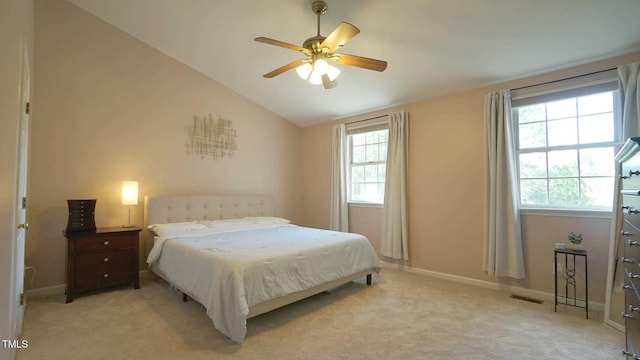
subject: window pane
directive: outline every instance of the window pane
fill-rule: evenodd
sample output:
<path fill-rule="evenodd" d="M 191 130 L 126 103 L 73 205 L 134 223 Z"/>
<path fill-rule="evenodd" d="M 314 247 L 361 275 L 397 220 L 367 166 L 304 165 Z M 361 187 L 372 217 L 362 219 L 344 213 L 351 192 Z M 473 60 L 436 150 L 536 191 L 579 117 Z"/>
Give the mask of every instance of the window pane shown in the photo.
<path fill-rule="evenodd" d="M 382 184 L 378 184 L 378 202 L 384 202 L 385 189 L 385 185 L 383 182 Z"/>
<path fill-rule="evenodd" d="M 578 178 L 570 178 L 566 179 L 549 179 L 549 203 L 553 205 L 575 206 L 579 206 L 579 198 L 578 194 L 579 190 L 578 182 Z"/>
<path fill-rule="evenodd" d="M 576 118 L 567 118 L 569 119 L 556 120 L 548 122 L 548 146 L 556 146 L 577 144 L 577 134 L 578 134 Z"/>
<path fill-rule="evenodd" d="M 368 182 L 377 182 L 377 165 L 369 165 L 365 166 L 365 181 Z"/>
<path fill-rule="evenodd" d="M 548 152 L 549 174 L 550 177 L 563 177 L 578 176 L 577 150 L 563 150 L 561 151 L 552 151 Z"/>
<path fill-rule="evenodd" d="M 353 150 L 352 162 L 357 163 L 362 163 L 366 161 L 365 154 L 365 146 L 355 146 L 354 145 Z"/>
<path fill-rule="evenodd" d="M 378 161 L 379 159 L 379 146 L 376 144 L 372 145 L 366 145 L 366 160 L 367 162 Z"/>
<path fill-rule="evenodd" d="M 378 133 L 376 132 L 368 132 L 370 133 L 365 133 L 366 143 L 368 144 L 377 143 L 378 141 Z"/>
<path fill-rule="evenodd" d="M 364 172 L 364 167 L 362 166 L 352 166 L 352 179 L 351 177 L 352 182 L 357 183 L 361 183 L 365 181 Z"/>
<path fill-rule="evenodd" d="M 580 176 L 614 176 L 614 151 L 613 147 L 609 147 L 603 148 L 580 149 Z"/>
<path fill-rule="evenodd" d="M 521 149 L 530 148 L 542 147 L 546 146 L 546 126 L 545 122 L 538 122 L 536 123 L 525 124 L 519 126 L 519 134 L 518 138 L 519 142 L 519 146 Z"/>
<path fill-rule="evenodd" d="M 365 135 L 363 134 L 355 134 L 357 135 L 352 135 L 352 139 L 354 147 L 355 146 L 364 145 L 365 143 Z"/>
<path fill-rule="evenodd" d="M 606 177 L 602 178 L 585 178 L 581 179 L 581 200 L 583 205 L 600 206 L 611 208 L 613 203 L 614 185 L 613 177 Z"/>
<path fill-rule="evenodd" d="M 613 112 L 613 92 L 606 92 L 604 93 L 596 94 L 584 96 L 578 98 L 578 115 L 596 114 L 601 113 Z"/>
<path fill-rule="evenodd" d="M 546 121 L 545 112 L 545 106 L 546 105 L 542 104 L 529 105 L 531 106 L 522 107 L 518 109 L 518 120 L 520 124 L 522 124 L 537 121 Z"/>
<path fill-rule="evenodd" d="M 363 184 L 353 184 L 353 196 L 352 196 L 354 200 L 362 200 L 363 198 L 363 194 L 365 193 Z"/>
<path fill-rule="evenodd" d="M 379 165 L 378 166 L 378 176 L 377 181 L 382 183 L 384 186 L 385 181 L 386 171 L 386 164 L 381 164 Z"/>
<path fill-rule="evenodd" d="M 558 119 L 572 117 L 576 117 L 576 98 L 571 98 L 569 99 L 561 100 L 547 103 L 547 120 Z"/>
<path fill-rule="evenodd" d="M 547 195 L 547 180 L 521 180 L 520 183 L 521 203 L 531 205 L 544 205 L 548 204 Z"/>
<path fill-rule="evenodd" d="M 607 113 L 603 114 L 593 115 L 580 117 L 579 121 L 580 133 L 580 143 L 582 144 L 602 142 L 609 142 L 614 141 L 614 117 L 613 113 Z"/>
<path fill-rule="evenodd" d="M 546 153 L 542 152 L 537 153 L 528 153 L 520 154 L 519 158 L 520 174 L 520 178 L 533 178 L 546 177 L 547 175 Z"/>

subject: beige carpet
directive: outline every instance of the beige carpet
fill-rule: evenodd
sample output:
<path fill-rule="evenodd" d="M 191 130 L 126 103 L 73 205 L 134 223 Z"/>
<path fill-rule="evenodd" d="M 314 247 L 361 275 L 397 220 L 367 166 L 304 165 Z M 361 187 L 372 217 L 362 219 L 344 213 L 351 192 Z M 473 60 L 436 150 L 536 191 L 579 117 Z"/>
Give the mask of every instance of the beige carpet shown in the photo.
<path fill-rule="evenodd" d="M 29 300 L 22 338 L 28 341 L 28 348 L 17 351 L 17 360 L 38 359 L 304 359 L 562 359 L 600 360 L 620 359 L 625 335 L 595 319 L 603 316 L 594 312 L 590 320 L 584 319 L 584 310 L 565 307 L 555 314 L 551 303 L 541 305 L 513 299 L 503 292 L 468 286 L 396 270 L 384 269 L 373 286 L 368 287 L 362 283 L 351 283 L 333 291 L 316 296 L 249 320 L 247 337 L 242 345 L 235 344 L 215 330 L 203 307 L 193 301 L 182 303 L 180 295 L 161 280 L 143 281 L 141 290 L 125 288 L 77 298 L 72 304 L 65 304 L 63 295 Z"/>

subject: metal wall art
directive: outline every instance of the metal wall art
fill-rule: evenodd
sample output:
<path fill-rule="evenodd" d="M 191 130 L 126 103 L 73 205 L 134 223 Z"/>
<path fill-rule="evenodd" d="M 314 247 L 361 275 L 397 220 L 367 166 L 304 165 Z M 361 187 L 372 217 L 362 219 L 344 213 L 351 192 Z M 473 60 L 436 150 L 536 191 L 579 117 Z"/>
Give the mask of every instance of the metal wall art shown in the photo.
<path fill-rule="evenodd" d="M 215 120 L 210 113 L 208 116 L 200 116 L 194 115 L 191 123 L 185 126 L 188 138 L 187 151 L 189 155 L 196 155 L 203 159 L 209 156 L 215 159 L 223 158 L 228 155 L 230 158 L 237 149 L 236 139 L 237 135 L 231 120 L 224 119 L 220 116 Z"/>

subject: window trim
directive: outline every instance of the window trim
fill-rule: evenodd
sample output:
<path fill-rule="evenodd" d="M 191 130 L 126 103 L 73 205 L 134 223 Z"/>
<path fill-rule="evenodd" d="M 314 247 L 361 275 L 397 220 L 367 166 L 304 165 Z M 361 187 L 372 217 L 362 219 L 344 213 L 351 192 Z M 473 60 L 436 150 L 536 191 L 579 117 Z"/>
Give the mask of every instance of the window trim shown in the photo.
<path fill-rule="evenodd" d="M 353 147 L 351 135 L 355 135 L 382 130 L 389 130 L 389 121 L 388 116 L 383 116 L 383 117 L 346 124 L 347 149 L 346 161 L 347 203 L 350 206 L 365 207 L 382 207 L 384 204 L 384 199 L 380 202 L 357 200 L 352 200 L 352 184 L 351 180 L 352 164 L 352 153 Z M 366 164 L 385 164 L 385 172 L 386 170 L 387 158 L 383 161 L 377 161 Z M 385 178 L 385 188 L 386 186 L 386 176 Z"/>
<path fill-rule="evenodd" d="M 515 90 L 511 90 L 511 123 L 513 127 L 513 148 L 516 165 L 517 189 L 518 203 L 522 214 L 533 215 L 556 215 L 563 213 L 569 216 L 603 217 L 603 214 L 610 214 L 612 210 L 605 207 L 589 207 L 542 205 L 522 204 L 520 184 L 520 173 L 519 154 L 533 152 L 545 152 L 568 149 L 580 149 L 610 146 L 617 152 L 622 134 L 621 113 L 616 69 L 599 72 L 587 75 Z M 519 125 L 516 108 L 542 103 L 600 93 L 613 91 L 614 137 L 613 141 L 594 143 L 519 149 L 518 138 Z M 583 178 L 578 175 L 578 179 Z"/>

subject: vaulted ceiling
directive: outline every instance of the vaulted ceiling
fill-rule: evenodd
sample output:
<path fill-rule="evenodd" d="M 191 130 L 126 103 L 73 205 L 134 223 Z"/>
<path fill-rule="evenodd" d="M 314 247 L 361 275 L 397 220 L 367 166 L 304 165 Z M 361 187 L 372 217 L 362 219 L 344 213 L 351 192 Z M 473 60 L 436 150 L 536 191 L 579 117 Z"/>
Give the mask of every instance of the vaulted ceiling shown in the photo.
<path fill-rule="evenodd" d="M 311 0 L 68 0 L 129 34 L 300 126 L 306 126 L 346 116 L 435 97 L 521 77 L 580 64 L 640 50 L 640 0 L 334 0 L 326 0 L 328 11 L 321 18 L 322 35 L 326 36 L 342 21 L 354 24 L 362 31 L 344 46 L 341 52 L 389 61 L 388 67 L 383 73 L 342 65 L 337 87 L 329 90 L 302 81 L 293 70 L 266 80 L 262 75 L 303 56 L 297 52 L 256 42 L 254 37 L 263 36 L 302 46 L 303 40 L 316 35 L 316 17 L 311 8 Z"/>

